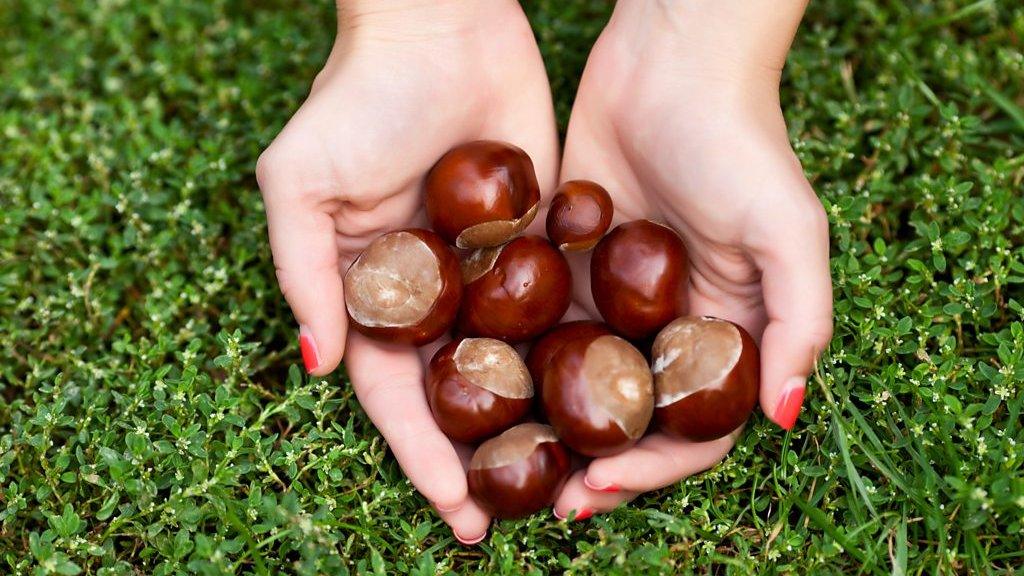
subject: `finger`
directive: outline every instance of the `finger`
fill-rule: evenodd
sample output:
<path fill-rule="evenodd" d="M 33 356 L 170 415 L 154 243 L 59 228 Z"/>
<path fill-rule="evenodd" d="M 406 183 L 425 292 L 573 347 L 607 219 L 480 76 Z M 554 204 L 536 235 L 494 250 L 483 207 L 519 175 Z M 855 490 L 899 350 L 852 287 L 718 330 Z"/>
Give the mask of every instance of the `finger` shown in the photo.
<path fill-rule="evenodd" d="M 482 541 L 487 535 L 491 517 L 475 502 L 470 497 L 465 504 L 453 511 L 443 511 L 435 507 L 441 518 L 451 527 L 453 534 L 458 541 L 464 545 L 474 545 Z"/>
<path fill-rule="evenodd" d="M 818 211 L 805 219 L 806 226 L 791 226 L 788 232 L 779 231 L 774 247 L 757 258 L 762 272 L 762 290 L 768 321 L 761 340 L 761 383 L 760 402 L 767 415 L 782 428 L 788 430 L 794 426 L 803 401 L 807 377 L 812 370 L 817 356 L 829 343 L 832 333 L 832 288 L 829 268 L 827 222 L 818 205 Z"/>
<path fill-rule="evenodd" d="M 668 486 L 684 478 L 710 468 L 719 462 L 733 446 L 740 430 L 719 439 L 707 442 L 696 442 L 675 438 L 659 433 L 652 434 L 642 439 L 636 446 L 618 455 L 593 460 L 587 468 L 584 481 L 590 490 L 608 492 L 627 491 L 644 492 Z"/>
<path fill-rule="evenodd" d="M 571 516 L 577 521 L 586 520 L 594 514 L 608 512 L 629 501 L 636 497 L 640 493 L 626 490 L 611 492 L 594 490 L 586 486 L 585 479 L 586 470 L 579 470 L 572 475 L 560 493 L 553 508 L 554 515 L 561 520 L 567 519 Z"/>
<path fill-rule="evenodd" d="M 257 174 L 266 209 L 271 247 L 279 286 L 299 325 L 299 344 L 307 372 L 318 376 L 328 374 L 338 366 L 344 350 L 347 324 L 333 217 L 291 184 L 281 171 L 278 161 L 272 156 L 262 156 L 257 168 Z"/>
<path fill-rule="evenodd" d="M 456 539 L 464 545 L 473 545 L 478 543 L 486 537 L 491 518 L 489 514 L 474 501 L 472 497 L 468 497 L 456 510 L 443 510 L 434 505 L 435 509 L 441 517 L 451 528 Z M 464 468 L 468 468 L 469 462 L 473 453 L 473 448 L 467 445 L 455 444 L 456 451 Z"/>
<path fill-rule="evenodd" d="M 454 446 L 436 425 L 426 401 L 423 383 L 423 366 L 416 350 L 410 347 L 383 344 L 373 341 L 354 331 L 349 338 L 346 364 L 357 398 L 366 413 L 388 443 L 403 471 L 416 488 L 439 509 L 453 511 L 461 508 L 468 498 L 465 472 Z"/>
<path fill-rule="evenodd" d="M 512 143 L 525 151 L 533 163 L 542 197 L 541 205 L 546 206 L 557 184 L 559 164 L 559 146 L 553 107 L 549 91 L 540 89 L 533 90 L 516 99 L 517 105 L 505 110 L 493 116 L 483 130 L 481 137 Z M 543 233 L 543 219 L 537 216 L 529 229 L 533 233 Z"/>
<path fill-rule="evenodd" d="M 456 539 L 464 545 L 475 545 L 484 539 L 491 519 L 489 514 L 478 505 L 471 497 L 468 497 L 454 509 L 444 509 L 433 503 L 432 504 L 439 515 L 451 528 Z M 455 448 L 463 468 L 467 468 L 473 452 L 472 446 L 456 444 Z"/>

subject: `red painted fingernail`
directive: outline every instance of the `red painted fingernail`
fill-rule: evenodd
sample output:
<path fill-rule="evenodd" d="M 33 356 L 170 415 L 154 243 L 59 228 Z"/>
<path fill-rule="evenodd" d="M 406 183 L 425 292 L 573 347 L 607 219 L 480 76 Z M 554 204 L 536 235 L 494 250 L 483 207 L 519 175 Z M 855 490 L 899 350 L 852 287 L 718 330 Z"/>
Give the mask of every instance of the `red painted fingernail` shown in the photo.
<path fill-rule="evenodd" d="M 472 539 L 465 539 L 461 537 L 458 533 L 453 531 L 456 539 L 462 544 L 467 546 L 476 544 L 482 541 L 487 535 L 486 529 L 480 536 Z"/>
<path fill-rule="evenodd" d="M 584 483 L 589 489 L 602 492 L 609 493 L 616 493 L 620 491 L 620 486 L 613 484 L 609 484 L 605 486 L 600 487 L 592 483 L 591 482 L 588 477 L 584 477 Z"/>
<path fill-rule="evenodd" d="M 794 427 L 800 412 L 805 393 L 805 382 L 801 379 L 794 379 L 789 382 L 788 388 L 783 394 L 777 404 L 774 414 L 774 420 L 781 428 L 788 431 Z"/>
<path fill-rule="evenodd" d="M 320 364 L 320 358 L 316 343 L 311 332 L 308 327 L 301 325 L 299 332 L 299 344 L 304 365 L 307 373 L 312 373 Z"/>
<path fill-rule="evenodd" d="M 575 520 L 577 521 L 581 521 L 585 520 L 589 518 L 594 515 L 594 510 L 590 508 L 584 508 L 576 515 Z"/>

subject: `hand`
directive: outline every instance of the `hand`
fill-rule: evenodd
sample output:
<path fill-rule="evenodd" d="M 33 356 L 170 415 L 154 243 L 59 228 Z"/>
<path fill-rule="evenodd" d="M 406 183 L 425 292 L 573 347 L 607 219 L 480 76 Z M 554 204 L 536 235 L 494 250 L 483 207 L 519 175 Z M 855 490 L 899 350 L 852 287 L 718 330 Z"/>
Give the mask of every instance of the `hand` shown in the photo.
<path fill-rule="evenodd" d="M 547 77 L 532 32 L 519 6 L 510 0 L 449 1 L 433 0 L 347 0 L 339 6 L 339 36 L 325 66 L 312 85 L 311 94 L 259 160 L 256 173 L 265 201 L 272 250 L 280 287 L 300 326 L 300 345 L 308 372 L 325 376 L 338 366 L 344 351 L 347 369 L 360 403 L 389 444 L 404 472 L 464 543 L 482 538 L 491 519 L 468 497 L 464 465 L 468 448 L 454 445 L 436 427 L 424 396 L 424 361 L 413 347 L 384 345 L 348 330 L 341 275 L 367 244 L 385 231 L 425 224 L 420 183 L 433 163 L 455 144 L 478 139 L 506 140 L 524 149 L 533 159 L 542 190 L 550 193 L 556 181 L 558 145 Z"/>
<path fill-rule="evenodd" d="M 779 104 L 778 83 L 788 41 L 766 40 L 761 48 L 730 51 L 755 35 L 730 30 L 747 22 L 742 14 L 707 14 L 736 7 L 733 2 L 695 3 L 694 14 L 667 13 L 684 4 L 648 3 L 620 3 L 609 25 L 593 50 L 584 73 L 569 126 L 561 180 L 588 179 L 601 183 L 613 194 L 617 222 L 646 218 L 670 224 L 685 238 L 691 260 L 690 313 L 720 317 L 742 324 L 760 343 L 762 360 L 760 404 L 766 415 L 787 430 L 794 425 L 816 354 L 828 344 L 831 334 L 831 294 L 826 216 L 791 149 Z M 556 515 L 565 516 L 572 510 L 583 516 L 609 510 L 640 493 L 665 486 L 715 465 L 732 448 L 737 434 L 708 443 L 692 443 L 653 433 L 624 454 L 595 460 L 572 477 L 555 504 Z M 572 259 L 579 308 L 599 318 L 590 295 L 587 257 Z M 760 0 L 743 8 L 779 10 Z M 803 6 L 788 29 L 791 38 Z M 767 29 L 774 23 L 752 19 Z M 725 17 L 725 26 L 713 25 Z"/>

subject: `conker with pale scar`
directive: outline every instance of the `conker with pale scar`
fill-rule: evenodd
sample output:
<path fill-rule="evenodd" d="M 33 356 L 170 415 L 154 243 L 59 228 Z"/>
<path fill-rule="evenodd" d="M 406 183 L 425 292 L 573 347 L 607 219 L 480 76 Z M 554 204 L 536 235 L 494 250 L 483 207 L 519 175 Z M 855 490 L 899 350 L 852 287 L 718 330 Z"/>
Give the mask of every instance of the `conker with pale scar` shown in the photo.
<path fill-rule="evenodd" d="M 587 456 L 598 457 L 610 456 L 626 450 L 642 437 L 650 421 L 654 405 L 652 375 L 644 356 L 625 340 L 617 336 L 596 334 L 573 339 L 565 343 L 553 357 L 544 371 L 542 397 L 544 411 L 559 438 L 575 451 Z"/>
<path fill-rule="evenodd" d="M 655 339 L 652 352 L 655 387 L 655 419 L 659 428 L 666 433 L 696 441 L 709 441 L 728 435 L 746 421 L 756 404 L 759 392 L 759 355 L 757 347 L 750 335 L 742 327 L 725 320 L 708 317 L 682 317 L 668 324 Z"/>
<path fill-rule="evenodd" d="M 570 472 L 570 461 L 568 452 L 555 434 L 551 427 L 534 423 L 525 423 L 514 427 L 480 445 L 471 459 L 467 476 L 469 492 L 478 503 L 495 517 L 503 519 L 523 517 L 551 505 Z"/>
<path fill-rule="evenodd" d="M 601 240 L 594 250 L 591 260 L 591 290 L 596 305 L 604 320 L 620 334 L 631 340 L 640 340 L 653 335 L 672 320 L 686 313 L 687 303 L 687 287 L 689 266 L 685 246 L 675 230 L 645 219 L 620 224 Z"/>
<path fill-rule="evenodd" d="M 525 365 L 515 350 L 502 341 L 486 338 L 467 338 L 453 341 L 440 348 L 429 363 L 426 387 L 427 399 L 435 420 L 443 432 L 452 440 L 468 443 L 474 443 L 494 436 L 521 420 L 530 409 L 534 392 L 530 376 Z"/>
<path fill-rule="evenodd" d="M 408 229 L 386 233 L 374 240 L 351 265 L 344 277 L 345 302 L 351 325 L 361 333 L 378 340 L 419 346 L 435 340 L 451 327 L 457 315 L 462 293 L 462 284 L 459 260 L 451 248 L 435 233 L 421 229 Z"/>
<path fill-rule="evenodd" d="M 570 306 L 572 281 L 570 269 L 563 255 L 546 240 L 538 236 L 522 236 L 501 247 L 480 249 L 465 259 L 463 265 L 464 294 L 457 327 L 464 335 L 493 338 L 515 343 L 533 339 L 558 322 Z"/>
<path fill-rule="evenodd" d="M 522 232 L 536 216 L 540 195 L 539 186 L 532 161 L 524 151 L 513 145 L 501 142 L 481 140 L 459 145 L 447 152 L 430 170 L 425 179 L 425 204 L 427 216 L 433 229 L 450 244 L 462 248 L 480 248 L 504 244 Z"/>
<path fill-rule="evenodd" d="M 563 183 L 556 191 L 550 205 L 546 220 L 546 228 L 547 234 L 552 243 L 564 251 L 585 251 L 593 248 L 610 227 L 614 211 L 611 197 L 605 189 L 596 183 L 586 180 L 574 180 Z"/>
<path fill-rule="evenodd" d="M 544 370 L 549 364 L 554 355 L 563 347 L 566 342 L 582 337 L 612 334 L 612 330 L 605 323 L 587 320 L 579 320 L 560 324 L 551 329 L 535 342 L 530 349 L 525 362 L 534 383 L 535 393 L 539 397 Z"/>

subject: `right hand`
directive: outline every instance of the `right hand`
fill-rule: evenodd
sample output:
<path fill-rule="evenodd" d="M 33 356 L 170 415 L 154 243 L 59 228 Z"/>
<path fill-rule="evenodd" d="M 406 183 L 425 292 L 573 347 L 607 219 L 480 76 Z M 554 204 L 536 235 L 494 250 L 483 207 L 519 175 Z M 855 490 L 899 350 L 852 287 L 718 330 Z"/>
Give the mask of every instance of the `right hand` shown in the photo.
<path fill-rule="evenodd" d="M 317 76 L 306 101 L 261 156 L 256 170 L 266 209 L 271 244 L 279 285 L 297 320 L 307 371 L 320 377 L 334 371 L 344 355 L 351 382 L 363 408 L 389 444 L 404 472 L 464 543 L 474 543 L 484 537 L 491 518 L 468 496 L 464 465 L 472 451 L 449 441 L 435 424 L 425 398 L 423 383 L 427 349 L 381 344 L 348 329 L 341 275 L 370 241 L 389 230 L 426 225 L 422 204 L 421 183 L 433 163 L 456 144 L 479 139 L 505 140 L 524 149 L 534 161 L 543 194 L 549 195 L 557 182 L 558 142 L 548 80 L 530 26 L 518 4 L 510 0 L 370 0 L 363 2 L 349 0 L 339 5 L 339 36 L 324 68 Z"/>

